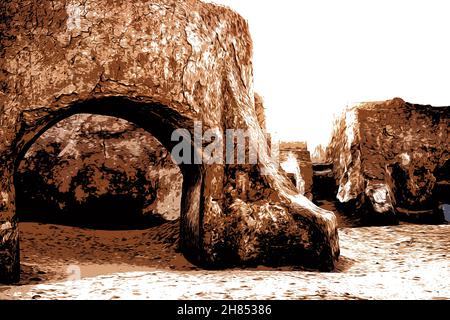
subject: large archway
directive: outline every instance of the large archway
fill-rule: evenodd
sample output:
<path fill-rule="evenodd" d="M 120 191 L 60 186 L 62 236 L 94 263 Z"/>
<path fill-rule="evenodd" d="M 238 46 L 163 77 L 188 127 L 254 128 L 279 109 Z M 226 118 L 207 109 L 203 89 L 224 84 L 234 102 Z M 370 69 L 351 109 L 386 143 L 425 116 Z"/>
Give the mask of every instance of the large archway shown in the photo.
<path fill-rule="evenodd" d="M 254 97 L 252 73 L 252 44 L 246 21 L 229 9 L 192 0 L 186 1 L 167 0 L 134 2 L 86 1 L 42 1 L 26 7 L 25 3 L 2 3 L 1 46 L 0 108 L 0 280 L 8 283 L 19 278 L 19 235 L 15 210 L 14 172 L 18 161 L 37 137 L 59 120 L 80 112 L 116 116 L 135 123 L 150 132 L 170 151 L 176 144 L 171 139 L 172 130 L 181 129 L 194 136 L 194 122 L 201 122 L 200 136 L 209 129 L 215 129 L 218 142 L 224 142 L 226 129 L 242 129 L 251 137 L 245 151 L 258 150 L 258 163 L 204 163 L 180 165 L 184 180 L 183 185 L 181 225 L 181 249 L 191 260 L 208 267 L 255 264 L 294 264 L 332 270 L 339 254 L 337 227 L 333 213 L 317 207 L 295 190 L 265 146 L 266 138 L 257 119 Z M 203 159 L 202 144 L 193 151 Z"/>
<path fill-rule="evenodd" d="M 60 121 L 76 114 L 88 113 L 107 116 L 111 116 L 126 120 L 139 126 L 156 138 L 167 150 L 171 151 L 177 142 L 171 140 L 172 133 L 177 129 L 188 127 L 193 127 L 192 121 L 183 117 L 175 111 L 168 108 L 162 104 L 152 103 L 137 102 L 124 97 L 106 97 L 73 104 L 68 110 L 54 115 L 49 115 L 46 119 L 42 119 L 43 123 L 31 134 L 32 138 L 20 148 L 15 167 L 15 172 L 18 167 L 18 163 L 36 140 L 46 131 Z M 183 182 L 182 203 L 180 215 L 182 232 L 183 237 L 187 234 L 187 238 L 184 244 L 188 256 L 190 251 L 199 246 L 198 232 L 200 212 L 198 206 L 191 206 L 191 204 L 196 204 L 200 203 L 200 193 L 194 191 L 201 189 L 201 170 L 199 165 L 191 164 L 188 165 L 180 164 L 180 170 L 183 176 Z"/>
<path fill-rule="evenodd" d="M 87 114 L 77 114 L 62 120 L 39 137 L 26 154 L 15 173 L 16 213 L 20 222 L 36 222 L 105 230 L 141 230 L 161 225 L 169 221 L 179 220 L 180 214 L 182 175 L 170 152 L 149 133 L 133 123 L 115 117 Z"/>

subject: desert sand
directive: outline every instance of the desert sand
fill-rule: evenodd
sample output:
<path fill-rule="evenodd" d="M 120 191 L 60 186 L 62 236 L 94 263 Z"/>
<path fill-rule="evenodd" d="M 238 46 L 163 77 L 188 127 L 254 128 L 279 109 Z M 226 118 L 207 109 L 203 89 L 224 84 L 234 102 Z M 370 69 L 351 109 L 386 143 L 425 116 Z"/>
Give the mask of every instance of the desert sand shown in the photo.
<path fill-rule="evenodd" d="M 22 281 L 17 285 L 0 287 L 0 299 L 450 299 L 450 225 L 425 225 L 403 224 L 396 226 L 374 227 L 352 227 L 351 223 L 341 217 L 340 239 L 341 255 L 336 272 L 328 273 L 297 269 L 292 267 L 274 268 L 263 267 L 215 271 L 199 269 L 191 264 L 177 251 L 178 231 L 178 221 L 170 222 L 146 230 L 112 231 L 91 230 L 70 226 L 24 222 L 20 223 L 22 264 Z"/>

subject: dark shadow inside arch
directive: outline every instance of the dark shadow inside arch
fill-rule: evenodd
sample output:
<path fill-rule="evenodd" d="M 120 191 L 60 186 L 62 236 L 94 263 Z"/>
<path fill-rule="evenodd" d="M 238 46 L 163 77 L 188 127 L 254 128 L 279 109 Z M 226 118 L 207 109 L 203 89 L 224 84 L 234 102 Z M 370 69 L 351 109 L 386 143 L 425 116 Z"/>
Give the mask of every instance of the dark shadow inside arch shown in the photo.
<path fill-rule="evenodd" d="M 16 202 L 16 211 L 19 221 L 24 222 L 34 222 L 54 224 L 101 230 L 132 230 L 147 229 L 164 223 L 167 221 L 160 216 L 150 215 L 144 215 L 142 212 L 143 205 L 141 200 L 125 195 L 112 195 L 108 194 L 96 197 L 88 198 L 81 204 L 70 205 L 68 209 L 62 209 L 48 202 L 30 199 L 24 193 L 20 186 L 15 188 L 17 193 Z"/>
<path fill-rule="evenodd" d="M 170 152 L 178 142 L 171 140 L 172 132 L 177 129 L 186 129 L 191 130 L 193 126 L 193 120 L 183 116 L 179 113 L 162 104 L 136 101 L 121 97 L 107 97 L 109 98 L 93 99 L 75 104 L 61 111 L 57 111 L 39 120 L 44 127 L 36 133 L 28 143 L 22 147 L 16 161 L 15 168 L 16 174 L 20 163 L 29 149 L 42 134 L 59 122 L 76 114 L 90 114 L 115 117 L 132 123 L 148 132 L 154 137 Z M 60 221 L 46 221 L 72 225 L 78 222 L 78 226 L 95 228 L 112 229 L 145 228 L 159 223 L 158 218 L 150 217 L 144 217 L 139 211 L 142 206 L 141 199 L 132 199 L 126 196 L 106 195 L 92 201 L 88 201 L 89 205 L 76 208 L 78 216 L 72 214 L 61 217 Z M 183 183 L 180 210 L 180 239 L 183 247 L 191 251 L 200 248 L 200 199 L 198 191 L 202 182 L 202 171 L 200 165 L 188 164 L 180 164 L 179 168 L 183 176 Z M 27 210 L 27 199 L 16 198 L 18 212 Z M 192 221 L 192 215 L 197 220 L 194 226 L 186 221 Z M 39 209 L 33 207 L 34 214 L 39 215 Z M 21 186 L 17 185 L 15 178 L 16 190 L 20 190 Z M 32 215 L 28 218 L 32 220 L 37 217 Z"/>

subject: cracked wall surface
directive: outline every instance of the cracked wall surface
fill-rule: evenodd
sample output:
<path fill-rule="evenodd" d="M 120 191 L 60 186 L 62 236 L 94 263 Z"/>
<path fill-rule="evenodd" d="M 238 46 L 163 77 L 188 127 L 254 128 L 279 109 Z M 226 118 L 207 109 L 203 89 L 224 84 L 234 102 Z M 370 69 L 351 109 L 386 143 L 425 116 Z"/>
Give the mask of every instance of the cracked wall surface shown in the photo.
<path fill-rule="evenodd" d="M 383 224 L 398 223 L 399 218 L 409 220 L 427 222 L 443 221 L 443 214 L 439 208 L 449 198 L 449 161 L 450 157 L 448 129 L 450 124 L 449 107 L 435 107 L 411 104 L 397 98 L 383 102 L 362 103 L 346 110 L 336 125 L 332 140 L 327 150 L 329 159 L 333 164 L 334 177 L 338 186 L 337 199 L 351 211 L 355 211 L 367 219 L 370 223 Z"/>
<path fill-rule="evenodd" d="M 7 282 L 17 280 L 19 270 L 17 221 L 15 214 L 15 194 L 13 178 L 17 162 L 40 135 L 60 120 L 77 113 L 92 113 L 119 117 L 134 123 L 153 134 L 168 150 L 172 150 L 171 132 L 176 129 L 186 129 L 192 135 L 195 121 L 201 121 L 203 132 L 210 128 L 218 128 L 220 141 L 226 128 L 238 128 L 249 131 L 252 138 L 248 148 L 260 149 L 258 164 L 215 164 L 179 165 L 183 176 L 183 189 L 181 209 L 181 250 L 191 261 L 210 267 L 255 264 L 299 264 L 331 271 L 339 254 L 336 220 L 332 212 L 318 208 L 294 189 L 264 146 L 266 139 L 257 118 L 254 100 L 252 61 L 252 43 L 246 21 L 230 9 L 193 0 L 180 1 L 168 0 L 146 1 L 22 1 L 1 3 L 0 118 L 0 224 L 10 223 L 11 227 L 0 231 L 0 279 Z M 196 148 L 194 152 L 202 154 L 202 149 Z"/>

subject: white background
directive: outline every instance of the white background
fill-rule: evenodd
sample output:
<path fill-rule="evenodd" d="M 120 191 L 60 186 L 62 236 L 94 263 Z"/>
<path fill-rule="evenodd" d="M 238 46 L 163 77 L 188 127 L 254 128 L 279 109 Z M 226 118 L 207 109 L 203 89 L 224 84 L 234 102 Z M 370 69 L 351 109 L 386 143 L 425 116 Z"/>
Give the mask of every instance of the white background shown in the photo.
<path fill-rule="evenodd" d="M 330 136 L 333 114 L 340 114 L 345 106 L 356 102 L 384 100 L 399 97 L 410 102 L 441 106 L 450 104 L 450 1 L 442 0 L 372 0 L 214 0 L 214 2 L 229 6 L 248 20 L 254 44 L 254 65 L 255 89 L 264 97 L 269 131 L 275 133 L 283 140 L 307 140 L 311 152 L 318 143 L 327 144 Z"/>

